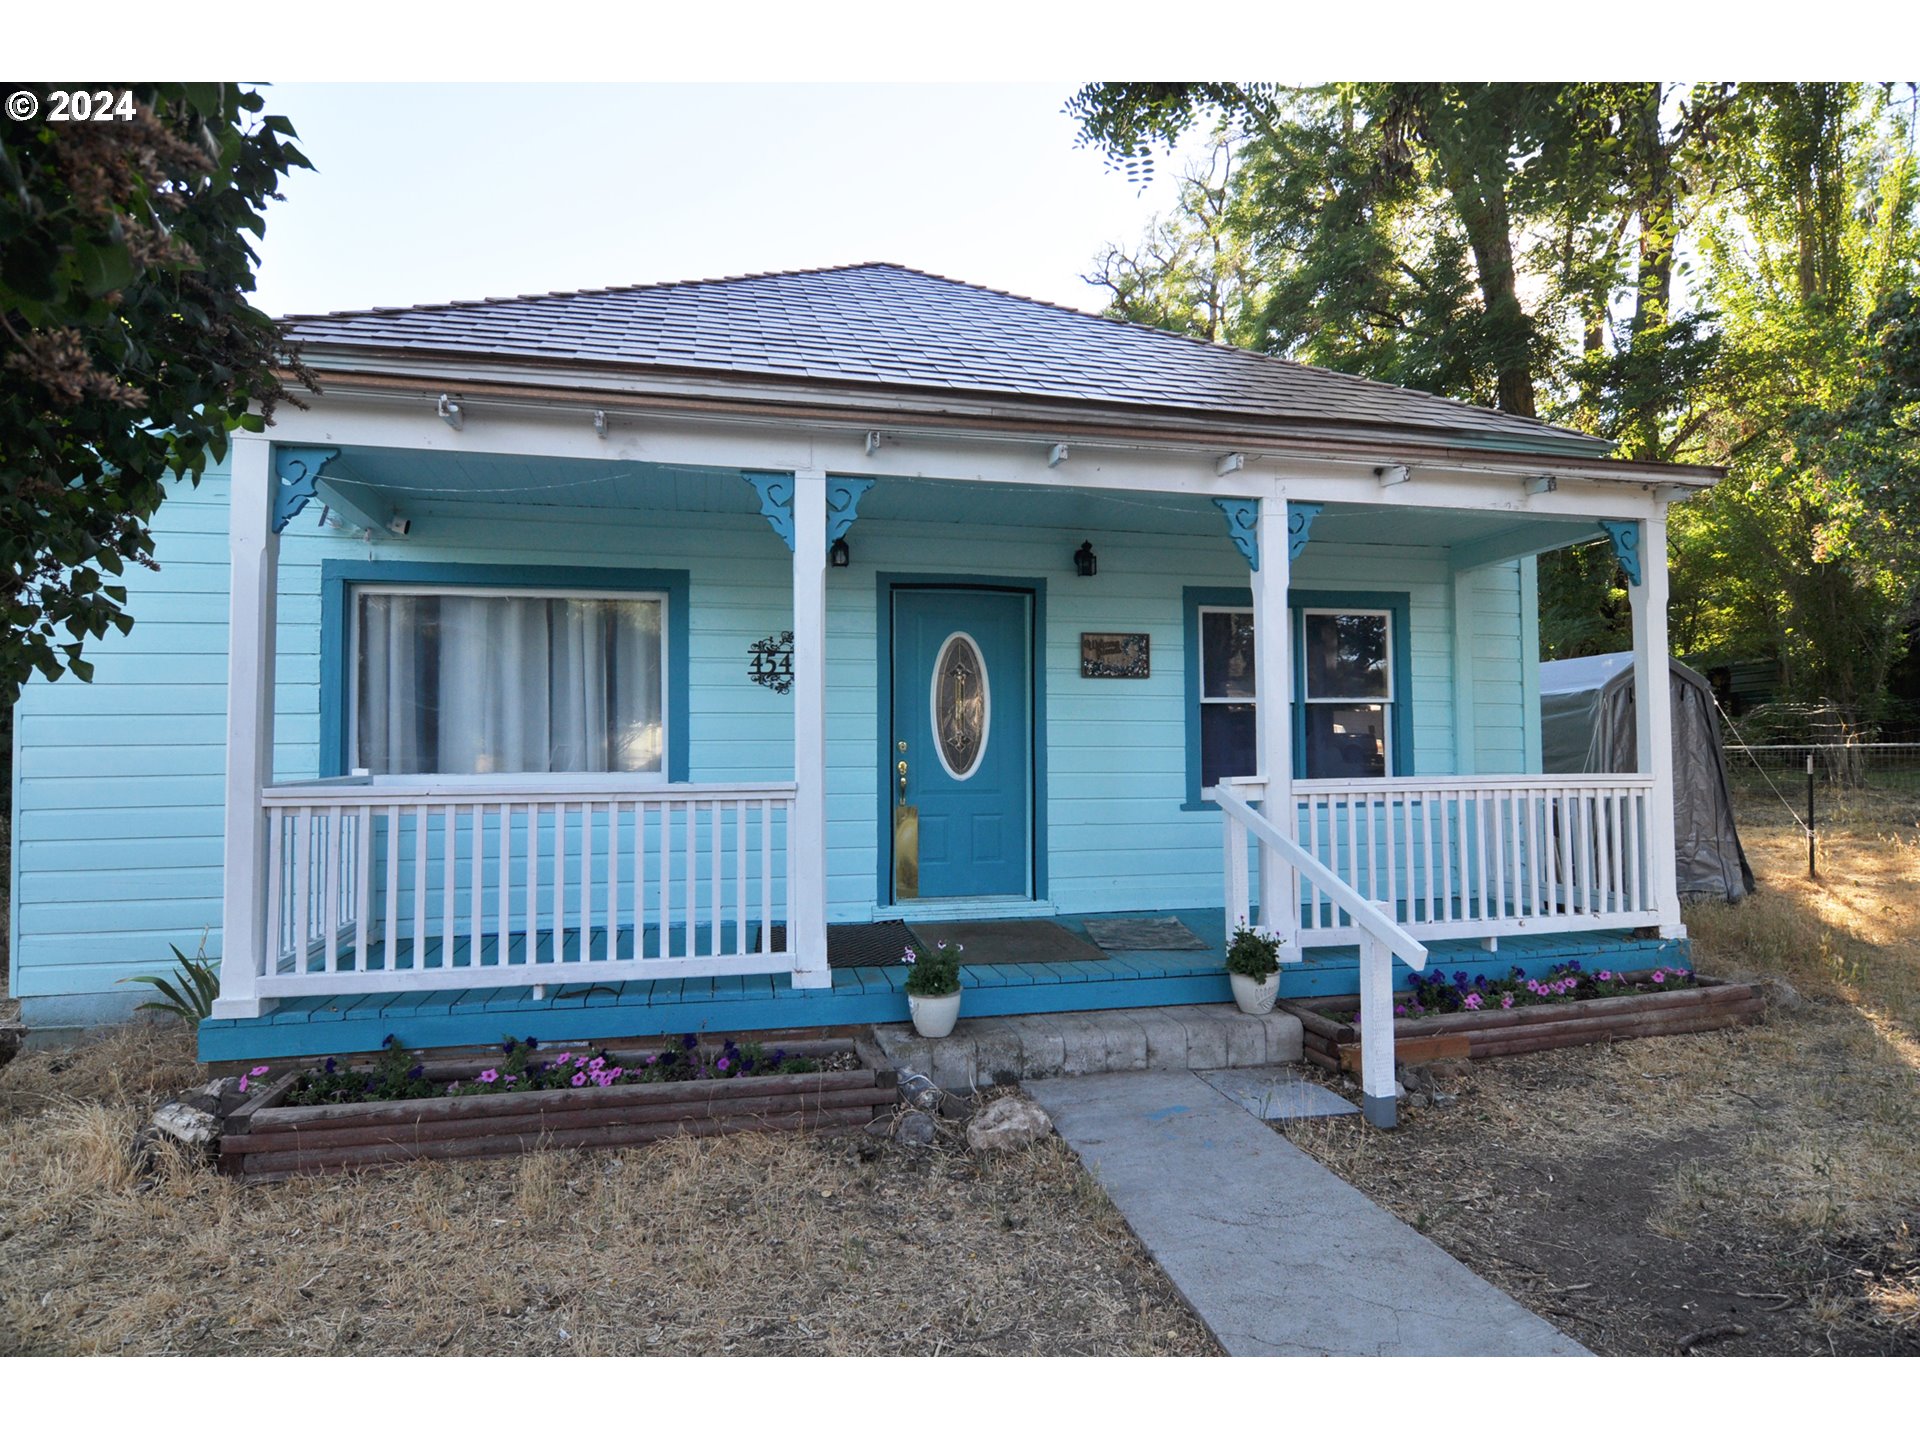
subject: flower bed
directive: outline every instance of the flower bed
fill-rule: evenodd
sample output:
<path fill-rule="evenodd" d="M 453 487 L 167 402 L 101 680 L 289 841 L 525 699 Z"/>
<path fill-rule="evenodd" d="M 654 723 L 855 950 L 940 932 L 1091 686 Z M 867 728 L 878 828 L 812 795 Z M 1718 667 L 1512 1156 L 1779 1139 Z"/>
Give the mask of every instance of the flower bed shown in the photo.
<path fill-rule="evenodd" d="M 1530 979 L 1518 971 L 1499 979 L 1461 973 L 1419 978 L 1414 989 L 1395 998 L 1395 1047 L 1397 1060 L 1408 1063 L 1443 1058 L 1483 1058 L 1620 1039 L 1703 1031 L 1757 1021 L 1765 1006 L 1756 986 L 1702 978 L 1681 967 L 1628 971 L 1582 971 L 1576 964 L 1559 968 L 1543 979 Z M 1302 1021 L 1306 1059 L 1332 1071 L 1359 1069 L 1360 1039 L 1356 996 L 1284 1002 L 1283 1007 Z"/>
<path fill-rule="evenodd" d="M 724 1042 L 704 1045 L 689 1035 L 677 1044 L 636 1051 L 558 1049 L 548 1058 L 532 1041 L 506 1042 L 499 1059 L 483 1062 L 423 1061 L 393 1041 L 372 1066 L 346 1067 L 335 1062 L 276 1075 L 272 1066 L 257 1066 L 240 1080 L 249 1098 L 229 1119 L 221 1144 L 221 1168 L 229 1174 L 259 1177 L 390 1164 L 412 1159 L 504 1155 L 537 1148 L 635 1145 L 675 1134 L 709 1135 L 741 1130 L 843 1130 L 861 1127 L 892 1109 L 898 1078 L 874 1048 L 860 1040 L 790 1041 L 777 1048 Z"/>

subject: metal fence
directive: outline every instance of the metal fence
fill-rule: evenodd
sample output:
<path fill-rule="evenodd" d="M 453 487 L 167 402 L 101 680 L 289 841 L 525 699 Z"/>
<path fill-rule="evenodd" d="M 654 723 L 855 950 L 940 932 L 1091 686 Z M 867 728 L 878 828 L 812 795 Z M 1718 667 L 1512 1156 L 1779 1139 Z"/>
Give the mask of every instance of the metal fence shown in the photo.
<path fill-rule="evenodd" d="M 1815 785 L 1822 789 L 1878 789 L 1920 794 L 1920 742 L 1870 742 L 1856 743 L 1725 745 L 1724 750 L 1728 779 L 1736 788 L 1778 788 L 1790 797 L 1804 794 L 1810 758 Z"/>

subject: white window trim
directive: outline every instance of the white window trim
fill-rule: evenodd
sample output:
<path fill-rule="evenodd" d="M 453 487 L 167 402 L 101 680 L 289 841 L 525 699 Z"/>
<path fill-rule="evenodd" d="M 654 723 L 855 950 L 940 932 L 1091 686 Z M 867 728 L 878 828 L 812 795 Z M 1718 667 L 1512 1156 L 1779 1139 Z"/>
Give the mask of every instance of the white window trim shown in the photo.
<path fill-rule="evenodd" d="M 1302 662 L 1299 668 L 1301 678 L 1299 702 L 1303 707 L 1310 705 L 1381 706 L 1384 778 L 1394 778 L 1394 711 L 1397 697 L 1395 691 L 1394 615 L 1392 611 L 1373 607 L 1337 607 L 1317 606 L 1300 609 L 1299 645 Z M 1365 616 L 1382 619 L 1386 648 L 1386 691 L 1384 695 L 1344 696 L 1311 695 L 1311 672 L 1305 661 L 1308 620 L 1316 616 Z M 1304 770 L 1305 739 L 1303 735 L 1301 753 Z"/>
<path fill-rule="evenodd" d="M 347 584 L 346 706 L 344 720 L 348 766 L 358 774 L 358 691 L 360 663 L 359 598 L 364 595 L 479 596 L 494 598 L 604 600 L 648 600 L 660 603 L 660 648 L 661 762 L 658 771 L 503 771 L 478 774 L 435 772 L 383 772 L 373 777 L 376 782 L 428 783 L 451 788 L 470 787 L 481 790 L 504 783 L 531 784 L 583 781 L 592 777 L 617 777 L 623 785 L 666 787 L 670 751 L 670 596 L 663 590 L 615 590 L 457 583 L 415 584 L 372 581 Z"/>

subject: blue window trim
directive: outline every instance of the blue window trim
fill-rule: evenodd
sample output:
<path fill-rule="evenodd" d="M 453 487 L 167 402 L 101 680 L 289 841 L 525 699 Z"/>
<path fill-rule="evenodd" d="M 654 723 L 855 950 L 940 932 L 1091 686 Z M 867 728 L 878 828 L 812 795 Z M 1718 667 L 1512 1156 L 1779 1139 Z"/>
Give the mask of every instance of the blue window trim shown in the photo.
<path fill-rule="evenodd" d="M 1322 590 L 1289 590 L 1288 601 L 1294 676 L 1293 775 L 1304 772 L 1304 724 L 1298 723 L 1304 690 L 1304 611 L 1310 609 L 1345 608 L 1389 611 L 1394 655 L 1393 774 L 1414 774 L 1411 715 L 1410 595 L 1405 592 Z M 1253 609 L 1251 588 L 1183 587 L 1186 781 L 1187 797 L 1181 808 L 1185 811 L 1218 809 L 1214 802 L 1202 798 L 1200 730 L 1200 612 L 1202 608 Z"/>
<path fill-rule="evenodd" d="M 962 574 L 879 572 L 876 577 L 876 724 L 877 752 L 876 905 L 893 905 L 891 862 L 892 791 L 891 714 L 893 631 L 891 598 L 894 590 L 956 588 L 997 590 L 1029 594 L 1032 600 L 1031 671 L 1032 717 L 1032 868 L 1033 900 L 1048 899 L 1046 664 L 1046 582 L 1044 578 Z"/>
<path fill-rule="evenodd" d="M 554 567 L 449 563 L 324 560 L 321 584 L 320 729 L 322 774 L 345 774 L 348 770 L 346 709 L 351 659 L 347 652 L 350 591 L 354 585 L 379 584 L 439 586 L 470 589 L 540 588 L 585 591 L 664 591 L 667 596 L 667 749 L 665 778 L 669 783 L 688 780 L 689 730 L 689 575 L 687 571 L 593 567 Z"/>

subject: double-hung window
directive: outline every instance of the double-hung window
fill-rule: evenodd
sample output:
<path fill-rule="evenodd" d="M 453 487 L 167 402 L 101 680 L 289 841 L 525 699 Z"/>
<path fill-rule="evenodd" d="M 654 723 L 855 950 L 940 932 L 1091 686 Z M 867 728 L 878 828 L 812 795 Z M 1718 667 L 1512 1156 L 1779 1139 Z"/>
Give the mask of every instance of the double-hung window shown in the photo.
<path fill-rule="evenodd" d="M 544 774 L 566 772 L 662 773 L 665 753 L 667 597 L 664 593 L 422 587 L 370 584 L 349 591 L 349 765 L 385 775 Z"/>
<path fill-rule="evenodd" d="M 1212 786 L 1222 777 L 1250 776 L 1257 773 L 1255 730 L 1255 661 L 1253 611 L 1203 606 L 1199 610 L 1199 751 L 1202 786 Z"/>
<path fill-rule="evenodd" d="M 1350 604 L 1333 595 L 1296 596 L 1290 611 L 1296 662 L 1292 692 L 1295 775 L 1308 779 L 1381 778 L 1407 766 L 1406 737 L 1396 732 L 1405 723 L 1404 706 L 1406 623 L 1405 603 L 1389 595 L 1356 596 Z M 1201 791 L 1225 777 L 1257 774 L 1254 622 L 1251 607 L 1221 603 L 1229 594 L 1188 591 L 1190 793 Z"/>
<path fill-rule="evenodd" d="M 1304 747 L 1304 778 L 1379 778 L 1389 774 L 1394 687 L 1391 613 L 1383 610 L 1306 609 L 1302 613 L 1300 671 L 1303 683 L 1296 716 Z"/>

